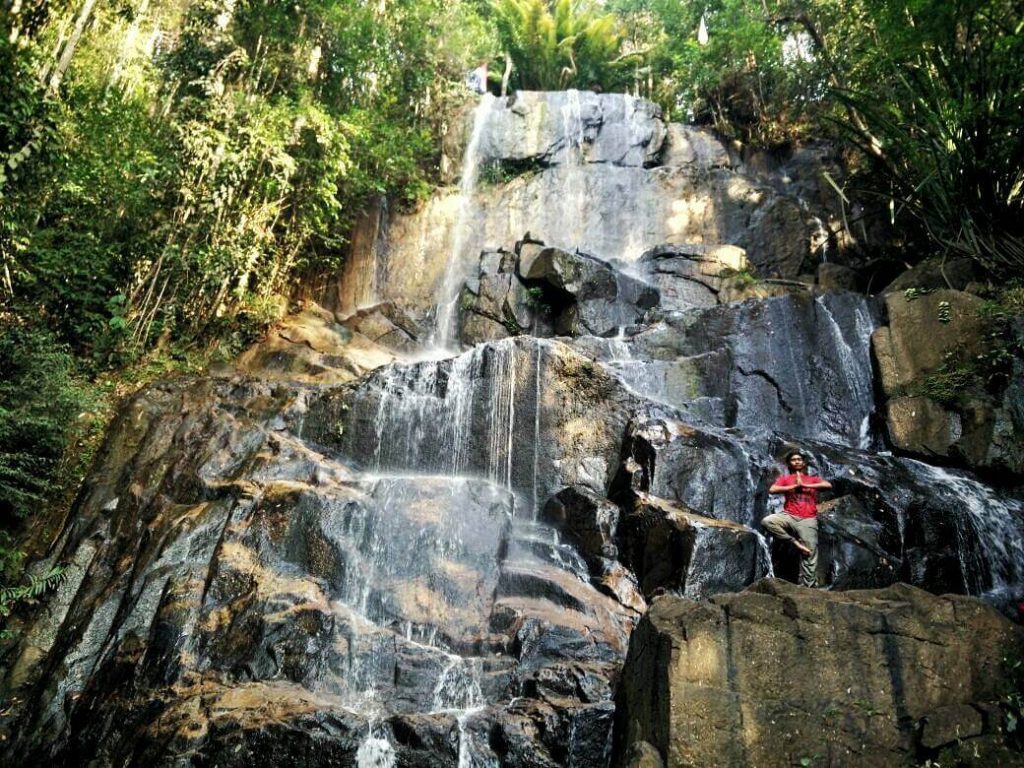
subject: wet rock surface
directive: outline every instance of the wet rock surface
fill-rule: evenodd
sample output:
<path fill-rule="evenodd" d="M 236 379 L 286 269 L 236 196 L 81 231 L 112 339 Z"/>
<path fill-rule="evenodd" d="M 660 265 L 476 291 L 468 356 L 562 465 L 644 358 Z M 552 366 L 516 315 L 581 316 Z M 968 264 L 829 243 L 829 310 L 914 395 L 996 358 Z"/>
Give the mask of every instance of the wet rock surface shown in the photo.
<path fill-rule="evenodd" d="M 400 303 L 421 316 L 430 314 L 452 257 L 468 272 L 482 251 L 509 248 L 527 232 L 550 246 L 585 253 L 607 261 L 636 262 L 645 251 L 660 245 L 732 245 L 746 250 L 752 267 L 763 277 L 796 278 L 808 265 L 819 227 L 783 185 L 736 168 L 723 144 L 708 131 L 664 122 L 657 106 L 645 100 L 619 94 L 519 92 L 509 98 L 484 101 L 479 124 L 463 132 L 481 181 L 466 195 L 445 187 L 414 213 L 399 213 L 378 205 L 360 224 L 333 308 L 346 315 L 362 307 L 389 301 Z"/>
<path fill-rule="evenodd" d="M 997 704 L 1013 691 L 1015 678 L 1008 662 L 1024 650 L 1024 632 L 986 605 L 956 596 L 937 597 L 904 585 L 878 590 L 826 594 L 767 579 L 738 594 L 720 595 L 703 604 L 668 596 L 657 599 L 634 634 L 620 692 L 616 765 L 672 765 L 791 766 L 806 762 L 829 765 L 919 765 L 928 760 L 941 762 L 982 750 L 1002 765 L 1021 765 L 1021 757 L 1006 740 L 1006 715 Z"/>

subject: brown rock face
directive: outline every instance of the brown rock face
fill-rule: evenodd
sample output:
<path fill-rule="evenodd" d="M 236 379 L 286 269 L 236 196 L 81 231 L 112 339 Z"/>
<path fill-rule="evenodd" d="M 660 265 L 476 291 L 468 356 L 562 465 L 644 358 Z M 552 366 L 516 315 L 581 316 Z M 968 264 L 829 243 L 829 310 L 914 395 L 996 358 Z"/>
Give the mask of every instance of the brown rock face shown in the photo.
<path fill-rule="evenodd" d="M 879 367 L 885 395 L 892 396 L 941 366 L 947 353 L 959 347 L 979 348 L 983 326 L 978 311 L 983 301 L 975 296 L 957 291 L 942 290 L 912 299 L 901 293 L 892 293 L 885 298 L 889 319 L 889 326 L 876 331 L 873 337 L 873 346 Z"/>
<path fill-rule="evenodd" d="M 948 456 L 950 448 L 961 437 L 961 423 L 958 415 L 948 411 L 937 403 L 925 397 L 899 397 L 889 400 L 886 406 L 887 423 L 890 437 L 897 448 L 919 454 L 939 456 Z"/>
<path fill-rule="evenodd" d="M 1012 673 L 1007 661 L 1024 653 L 1024 632 L 977 600 L 949 595 L 937 597 L 903 584 L 876 591 L 824 593 L 765 579 L 742 593 L 719 596 L 704 604 L 669 596 L 658 599 L 633 635 L 618 704 L 617 765 L 657 765 L 655 761 L 638 762 L 637 755 L 651 752 L 633 746 L 644 741 L 655 748 L 666 766 L 884 766 L 917 765 L 950 749 L 969 755 L 973 738 L 1001 765 L 1021 765 L 1020 758 L 1007 751 L 997 731 L 1004 724 L 999 710 L 986 706 L 1013 691 Z"/>
<path fill-rule="evenodd" d="M 983 299 L 961 291 L 939 290 L 921 295 L 890 291 L 885 298 L 890 324 L 875 330 L 871 341 L 886 402 L 886 420 L 890 440 L 896 449 L 924 458 L 943 457 L 973 468 L 1020 476 L 1024 473 L 1024 442 L 1020 437 L 1024 424 L 1021 382 L 1022 363 L 1018 356 L 1012 360 L 1008 386 L 997 392 L 977 382 L 987 379 L 991 384 L 991 374 L 986 372 L 983 356 L 993 354 L 993 330 L 982 313 Z M 920 394 L 937 385 L 945 401 L 941 404 Z M 1000 352 L 1019 346 L 1022 335 L 1020 320 L 1010 331 L 1018 339 Z M 956 376 L 965 376 L 976 383 L 961 386 Z M 950 372 L 953 378 L 943 379 Z"/>

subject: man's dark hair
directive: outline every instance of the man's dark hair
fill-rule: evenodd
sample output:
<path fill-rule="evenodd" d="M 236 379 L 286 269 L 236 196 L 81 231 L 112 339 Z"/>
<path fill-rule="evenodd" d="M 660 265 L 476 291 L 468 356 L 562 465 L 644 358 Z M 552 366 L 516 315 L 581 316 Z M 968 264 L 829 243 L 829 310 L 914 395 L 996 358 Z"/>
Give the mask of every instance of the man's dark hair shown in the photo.
<path fill-rule="evenodd" d="M 805 453 L 799 450 L 794 449 L 787 452 L 784 457 L 784 461 L 788 464 L 789 461 L 794 457 L 798 456 L 802 458 L 806 461 L 807 459 Z"/>

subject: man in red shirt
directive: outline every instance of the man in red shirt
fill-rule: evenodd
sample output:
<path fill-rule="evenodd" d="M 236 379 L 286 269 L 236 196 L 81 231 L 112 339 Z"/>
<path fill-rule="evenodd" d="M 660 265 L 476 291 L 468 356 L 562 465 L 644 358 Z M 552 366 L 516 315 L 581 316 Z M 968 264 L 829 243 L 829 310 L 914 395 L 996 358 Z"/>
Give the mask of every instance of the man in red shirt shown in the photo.
<path fill-rule="evenodd" d="M 762 521 L 762 526 L 778 539 L 791 542 L 802 555 L 800 585 L 810 587 L 817 587 L 817 491 L 831 489 L 831 484 L 814 475 L 806 474 L 807 464 L 805 457 L 800 451 L 790 451 L 784 459 L 791 474 L 782 474 L 769 489 L 769 493 L 785 495 L 783 511 L 765 517 Z"/>

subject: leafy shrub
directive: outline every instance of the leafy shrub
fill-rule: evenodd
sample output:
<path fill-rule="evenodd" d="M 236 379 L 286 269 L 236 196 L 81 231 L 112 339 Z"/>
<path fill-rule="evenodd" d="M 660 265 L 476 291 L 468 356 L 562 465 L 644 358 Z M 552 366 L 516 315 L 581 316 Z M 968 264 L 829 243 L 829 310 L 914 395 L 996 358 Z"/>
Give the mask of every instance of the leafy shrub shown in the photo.
<path fill-rule="evenodd" d="M 0 370 L 5 371 L 0 383 L 0 519 L 4 528 L 9 528 L 12 522 L 38 511 L 46 497 L 74 421 L 88 402 L 86 392 L 74 376 L 74 359 L 47 328 L 18 321 L 8 316 L 0 328 Z"/>
<path fill-rule="evenodd" d="M 36 597 L 60 579 L 59 567 L 41 575 L 22 577 L 20 572 L 24 554 L 17 545 L 16 533 L 22 521 L 41 511 L 59 484 L 59 465 L 78 414 L 88 402 L 86 391 L 74 377 L 74 358 L 56 340 L 52 332 L 38 324 L 30 324 L 9 312 L 0 315 L 0 370 L 5 371 L 0 383 L 0 618 L 7 616 L 15 604 Z"/>

